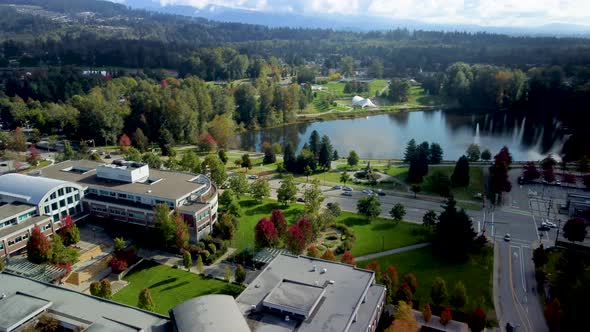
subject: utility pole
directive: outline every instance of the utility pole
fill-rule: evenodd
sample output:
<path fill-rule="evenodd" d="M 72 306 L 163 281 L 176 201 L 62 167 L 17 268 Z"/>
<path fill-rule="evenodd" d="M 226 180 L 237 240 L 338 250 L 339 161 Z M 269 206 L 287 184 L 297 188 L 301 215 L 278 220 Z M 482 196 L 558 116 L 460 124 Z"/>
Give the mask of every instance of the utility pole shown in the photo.
<path fill-rule="evenodd" d="M 555 242 L 554 246 L 557 246 L 557 242 L 559 235 L 559 234 L 561 227 L 561 219 L 558 219 L 558 224 L 557 233 L 556 235 Z"/>

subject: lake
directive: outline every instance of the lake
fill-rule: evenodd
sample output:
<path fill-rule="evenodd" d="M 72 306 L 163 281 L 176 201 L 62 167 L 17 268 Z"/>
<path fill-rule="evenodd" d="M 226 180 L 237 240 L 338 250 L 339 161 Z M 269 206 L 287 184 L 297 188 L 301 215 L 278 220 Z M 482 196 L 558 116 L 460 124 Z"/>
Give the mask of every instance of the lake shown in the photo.
<path fill-rule="evenodd" d="M 261 142 L 266 141 L 283 145 L 287 140 L 300 149 L 308 139 L 312 131 L 316 130 L 322 135 L 328 135 L 334 147 L 342 157 L 347 155 L 349 151 L 355 150 L 361 158 L 388 159 L 402 159 L 407 142 L 413 138 L 419 143 L 425 141 L 439 143 L 444 150 L 444 160 L 455 160 L 465 153 L 466 148 L 473 143 L 479 144 L 482 151 L 488 147 L 494 156 L 504 145 L 508 146 L 512 155 L 515 160 L 539 160 L 549 153 L 559 154 L 564 141 L 564 136 L 559 129 L 560 123 L 556 119 L 532 120 L 524 116 L 505 113 L 485 114 L 469 114 L 438 110 L 375 115 L 364 118 L 333 120 L 321 122 L 297 124 L 246 132 L 238 136 L 238 145 L 242 150 L 259 151 Z"/>

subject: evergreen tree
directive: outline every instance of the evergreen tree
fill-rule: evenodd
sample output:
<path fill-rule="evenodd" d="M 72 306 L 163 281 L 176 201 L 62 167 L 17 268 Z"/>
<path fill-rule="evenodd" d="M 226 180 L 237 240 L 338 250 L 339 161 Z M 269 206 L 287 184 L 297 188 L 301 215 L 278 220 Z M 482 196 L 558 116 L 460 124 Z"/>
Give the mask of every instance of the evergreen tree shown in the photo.
<path fill-rule="evenodd" d="M 296 159 L 295 152 L 291 144 L 292 143 L 287 143 L 285 146 L 283 154 L 283 162 L 286 170 L 290 172 L 294 172 L 296 165 Z"/>
<path fill-rule="evenodd" d="M 458 160 L 454 169 L 451 179 L 453 186 L 458 187 L 468 187 L 470 180 L 470 171 L 468 158 L 465 156 L 461 156 Z"/>
<path fill-rule="evenodd" d="M 349 155 L 347 158 L 347 162 L 350 167 L 354 167 L 354 166 L 358 165 L 359 161 L 359 157 L 355 150 L 351 150 L 353 151 L 350 151 Z"/>
<path fill-rule="evenodd" d="M 415 158 L 417 151 L 416 141 L 413 139 L 412 139 L 408 142 L 404 155 L 404 162 L 408 163 L 409 162 Z"/>
<path fill-rule="evenodd" d="M 316 159 L 320 158 L 319 157 L 320 150 L 321 146 L 321 139 L 319 134 L 315 129 L 311 134 L 309 140 L 309 149 L 313 154 Z"/>
<path fill-rule="evenodd" d="M 324 170 L 328 170 L 331 168 L 331 164 L 333 153 L 333 148 L 329 138 L 326 134 L 321 139 L 321 144 L 319 152 L 319 159 L 318 161 L 320 166 L 324 168 Z"/>
<path fill-rule="evenodd" d="M 443 157 L 443 151 L 440 145 L 436 143 L 431 143 L 430 148 L 430 163 L 433 164 L 438 164 L 442 161 Z"/>
<path fill-rule="evenodd" d="M 340 159 L 339 156 L 338 152 L 339 151 L 335 150 L 333 152 L 332 160 L 334 161 Z"/>
<path fill-rule="evenodd" d="M 466 258 L 474 242 L 476 234 L 473 229 L 471 220 L 463 209 L 457 211 L 456 202 L 453 198 L 449 198 L 443 207 L 444 209 L 439 216 L 434 236 L 434 245 L 438 248 L 437 252 L 453 260 L 462 260 Z"/>

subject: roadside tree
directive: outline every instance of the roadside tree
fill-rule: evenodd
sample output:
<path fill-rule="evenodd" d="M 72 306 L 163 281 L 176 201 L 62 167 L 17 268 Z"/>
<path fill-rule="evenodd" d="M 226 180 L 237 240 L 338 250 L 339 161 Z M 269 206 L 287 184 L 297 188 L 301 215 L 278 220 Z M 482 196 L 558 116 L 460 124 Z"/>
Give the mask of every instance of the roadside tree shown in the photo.
<path fill-rule="evenodd" d="M 229 187 L 233 190 L 236 195 L 238 199 L 244 194 L 248 193 L 250 189 L 249 187 L 250 187 L 245 174 L 243 173 L 239 173 L 232 176 L 229 180 Z"/>
<path fill-rule="evenodd" d="M 354 167 L 357 165 L 358 165 L 360 159 L 356 151 L 352 150 L 349 154 L 347 158 L 347 162 L 350 167 Z"/>
<path fill-rule="evenodd" d="M 378 198 L 374 196 L 367 196 L 359 199 L 357 205 L 357 209 L 358 213 L 363 215 L 367 217 L 371 220 L 375 218 L 381 214 L 381 204 Z"/>
<path fill-rule="evenodd" d="M 582 218 L 573 218 L 567 221 L 563 229 L 565 238 L 572 242 L 583 242 L 587 234 L 586 225 L 586 221 Z"/>
<path fill-rule="evenodd" d="M 467 149 L 466 152 L 466 156 L 468 160 L 469 161 L 474 162 L 479 160 L 481 155 L 480 149 L 478 145 L 476 144 L 470 144 Z"/>
<path fill-rule="evenodd" d="M 401 221 L 405 215 L 406 214 L 406 210 L 404 206 L 400 203 L 396 203 L 389 212 L 391 217 L 396 221 Z"/>
<path fill-rule="evenodd" d="M 283 178 L 280 186 L 277 191 L 277 201 L 286 205 L 295 201 L 298 190 L 296 184 L 295 184 L 293 175 L 287 174 Z"/>
<path fill-rule="evenodd" d="M 466 156 L 461 156 L 458 160 L 455 166 L 451 179 L 452 185 L 456 187 L 468 187 L 470 180 L 470 171 L 469 162 Z"/>
<path fill-rule="evenodd" d="M 266 180 L 262 179 L 257 179 L 251 184 L 250 188 L 253 199 L 254 197 L 257 201 L 261 201 L 265 198 L 268 198 L 270 195 L 270 188 L 269 184 Z"/>

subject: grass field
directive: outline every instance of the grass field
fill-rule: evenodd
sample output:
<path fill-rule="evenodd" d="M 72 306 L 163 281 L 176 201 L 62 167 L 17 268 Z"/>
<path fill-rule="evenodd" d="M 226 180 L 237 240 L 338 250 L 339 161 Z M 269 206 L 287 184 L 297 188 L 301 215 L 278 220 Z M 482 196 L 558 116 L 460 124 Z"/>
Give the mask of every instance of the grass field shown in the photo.
<path fill-rule="evenodd" d="M 468 295 L 468 303 L 466 307 L 466 312 L 470 312 L 479 304 L 489 312 L 493 310 L 492 289 L 493 255 L 493 248 L 486 247 L 480 254 L 471 256 L 466 263 L 451 263 L 436 256 L 431 247 L 419 249 L 383 257 L 377 259 L 383 271 L 389 263 L 396 268 L 401 279 L 403 275 L 410 272 L 415 274 L 419 285 L 415 297 L 420 302 L 418 307 L 422 308 L 425 304 L 430 302 L 430 289 L 434 279 L 438 276 L 446 281 L 448 292 L 452 292 L 455 283 L 460 280 L 465 284 Z"/>
<path fill-rule="evenodd" d="M 357 239 L 352 251 L 353 255 L 358 256 L 409 245 L 425 241 L 424 237 L 419 234 L 420 226 L 413 224 L 401 222 L 396 225 L 390 220 L 378 218 L 370 223 L 366 217 L 350 212 L 344 212 L 336 220 L 354 229 Z M 261 203 L 258 203 L 249 197 L 245 197 L 239 201 L 241 208 L 238 228 L 231 246 L 241 250 L 248 247 L 254 248 L 254 228 L 256 224 L 261 218 L 270 216 L 273 209 L 280 209 L 286 217 L 288 223 L 292 223 L 304 207 L 300 204 L 291 204 L 286 207 L 273 200 L 265 200 Z"/>
<path fill-rule="evenodd" d="M 375 92 L 380 91 L 387 85 L 387 80 L 378 79 L 370 82 L 369 85 L 369 91 L 362 93 L 344 93 L 345 83 L 335 82 L 328 82 L 327 84 L 319 85 L 331 93 L 337 98 L 347 97 L 351 97 L 355 95 L 359 95 L 365 97 L 375 97 Z"/>
<path fill-rule="evenodd" d="M 244 289 L 240 286 L 231 284 L 215 279 L 206 278 L 199 275 L 149 261 L 145 261 L 141 263 L 124 278 L 129 284 L 114 295 L 113 300 L 132 306 L 137 306 L 139 292 L 144 288 L 149 288 L 153 299 L 156 305 L 156 312 L 164 315 L 168 315 L 168 310 L 176 305 L 194 297 L 210 294 L 224 294 L 236 296 Z"/>
<path fill-rule="evenodd" d="M 469 186 L 465 187 L 452 187 L 451 192 L 455 198 L 459 199 L 468 200 L 473 200 L 475 194 L 484 192 L 484 184 L 482 168 L 480 167 L 470 167 L 470 181 Z M 430 167 L 428 176 L 432 175 L 436 171 L 440 172 L 446 175 L 450 178 L 454 170 L 454 166 L 441 166 L 437 167 Z M 429 182 L 426 178 L 422 186 L 422 191 L 425 193 L 432 193 L 431 187 Z"/>

